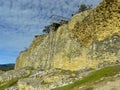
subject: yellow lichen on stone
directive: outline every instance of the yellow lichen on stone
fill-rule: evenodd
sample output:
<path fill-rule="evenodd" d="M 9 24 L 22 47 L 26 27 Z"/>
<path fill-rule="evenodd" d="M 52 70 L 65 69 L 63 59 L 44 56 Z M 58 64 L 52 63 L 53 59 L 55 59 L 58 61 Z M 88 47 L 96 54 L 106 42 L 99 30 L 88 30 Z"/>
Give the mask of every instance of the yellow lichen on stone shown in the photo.
<path fill-rule="evenodd" d="M 85 12 L 75 15 L 72 19 L 73 22 L 76 21 L 76 22 L 72 24 L 70 20 L 70 23 L 68 25 L 70 30 L 72 31 L 72 36 L 76 38 L 78 38 L 82 41 L 83 45 L 87 45 L 91 43 L 95 37 L 96 41 L 97 40 L 101 41 L 117 32 L 117 33 L 120 32 L 120 13 L 114 10 L 118 9 L 118 5 L 119 7 L 117 0 L 110 1 L 108 2 L 105 0 L 105 1 L 101 3 L 98 7 L 90 11 L 87 12 L 89 12 L 88 14 L 84 14 Z M 78 18 L 80 19 L 78 20 L 75 19 L 79 19 L 75 17 L 81 17 L 82 15 L 83 13 L 84 15 L 84 18 Z M 78 21 L 80 21 L 81 19 L 82 23 Z M 110 4 L 107 4 L 108 3 Z"/>

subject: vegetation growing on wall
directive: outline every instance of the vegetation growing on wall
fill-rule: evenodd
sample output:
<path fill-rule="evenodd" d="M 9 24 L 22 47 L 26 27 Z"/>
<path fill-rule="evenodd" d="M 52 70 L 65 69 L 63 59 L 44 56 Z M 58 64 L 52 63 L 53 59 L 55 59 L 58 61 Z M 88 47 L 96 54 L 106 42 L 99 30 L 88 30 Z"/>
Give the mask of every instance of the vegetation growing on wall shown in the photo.
<path fill-rule="evenodd" d="M 45 28 L 43 30 L 44 33 L 49 33 L 51 30 L 56 31 L 58 28 L 59 27 L 64 24 L 68 23 L 68 21 L 64 20 L 59 21 L 61 22 L 54 22 L 47 26 L 45 26 Z"/>

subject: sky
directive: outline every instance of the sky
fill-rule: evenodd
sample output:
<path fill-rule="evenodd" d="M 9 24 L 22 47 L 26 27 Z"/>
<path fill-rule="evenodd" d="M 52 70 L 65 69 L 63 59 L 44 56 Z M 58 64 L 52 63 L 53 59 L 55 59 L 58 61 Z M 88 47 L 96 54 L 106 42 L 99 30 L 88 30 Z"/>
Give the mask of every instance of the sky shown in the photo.
<path fill-rule="evenodd" d="M 62 17 L 70 18 L 72 14 L 76 12 L 78 10 L 78 6 L 83 3 L 86 4 L 90 5 L 91 3 L 94 7 L 95 6 L 100 2 L 103 0 L 0 0 L 0 64 L 13 63 L 15 63 L 17 56 L 18 58 L 19 53 L 29 47 L 35 35 L 43 34 L 42 30 L 44 29 L 44 26 L 49 25 L 51 21 L 55 21 L 50 18 L 53 15 L 64 16 Z"/>

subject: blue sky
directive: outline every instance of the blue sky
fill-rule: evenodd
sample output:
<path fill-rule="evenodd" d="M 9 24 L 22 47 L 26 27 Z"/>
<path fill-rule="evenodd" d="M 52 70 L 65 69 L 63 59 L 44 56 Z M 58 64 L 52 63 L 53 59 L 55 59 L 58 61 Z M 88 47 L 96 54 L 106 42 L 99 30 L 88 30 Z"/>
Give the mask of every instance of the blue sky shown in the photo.
<path fill-rule="evenodd" d="M 0 0 L 0 64 L 11 63 L 15 63 L 16 59 L 18 56 L 20 51 L 21 51 L 28 47 L 32 41 L 35 35 L 42 34 L 42 29 L 51 22 L 50 16 L 53 15 L 58 15 L 69 18 L 71 17 L 71 14 L 76 12 L 79 4 L 83 3 L 96 5 L 102 0 Z"/>

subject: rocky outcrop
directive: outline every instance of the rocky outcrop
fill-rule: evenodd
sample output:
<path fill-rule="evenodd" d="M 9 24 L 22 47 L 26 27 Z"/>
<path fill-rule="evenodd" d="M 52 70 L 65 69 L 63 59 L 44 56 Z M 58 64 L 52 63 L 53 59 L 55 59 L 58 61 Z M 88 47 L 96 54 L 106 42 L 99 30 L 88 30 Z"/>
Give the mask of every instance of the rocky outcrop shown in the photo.
<path fill-rule="evenodd" d="M 51 90 L 57 87 L 61 87 L 62 86 L 67 85 L 76 81 L 80 79 L 79 74 L 78 72 L 73 72 L 69 71 L 59 70 L 53 69 L 55 70 L 51 69 L 53 70 L 41 71 L 39 71 L 39 74 L 37 70 L 37 74 L 34 74 L 32 75 L 28 78 L 22 79 L 18 81 L 18 86 L 19 90 Z M 82 75 L 81 76 L 82 78 Z"/>
<path fill-rule="evenodd" d="M 27 66 L 31 66 L 32 65 L 28 65 L 32 63 L 31 60 L 29 60 L 30 57 L 29 56 L 33 55 L 31 54 L 33 50 L 34 52 L 34 49 L 38 47 L 43 41 L 43 40 L 46 35 L 36 35 L 34 41 L 33 39 L 33 43 L 30 45 L 29 49 L 24 50 L 26 51 L 22 51 L 21 50 L 20 55 L 17 59 L 15 66 L 15 68 L 19 68 Z M 28 62 L 29 62 L 29 63 L 28 64 Z"/>
<path fill-rule="evenodd" d="M 78 38 L 79 38 L 84 45 L 87 45 L 92 43 L 92 41 L 99 40 L 97 41 L 102 41 L 108 37 L 112 36 L 114 34 L 120 35 L 120 22 L 119 24 L 120 20 L 120 13 L 118 12 L 120 4 L 120 1 L 118 0 L 105 0 L 101 3 L 100 3 L 98 7 L 97 7 L 93 10 L 91 10 L 91 11 L 87 17 L 85 17 L 83 21 L 82 20 L 82 24 L 81 22 L 77 22 L 75 26 L 71 28 L 71 24 L 70 23 L 69 28 L 72 32 L 73 33 L 71 33 L 73 37 Z"/>
<path fill-rule="evenodd" d="M 10 71 L 5 72 L 0 75 L 0 84 L 2 83 L 5 83 L 9 81 L 15 79 L 23 78 L 22 78 L 30 75 L 30 70 L 22 69 L 21 70 L 10 70 Z M 1 85 L 0 85 L 1 86 Z"/>
<path fill-rule="evenodd" d="M 0 75 L 0 90 L 18 90 L 17 83 L 19 79 L 21 79 L 29 77 L 32 72 L 33 71 L 29 69 L 31 68 L 23 68 L 19 70 L 10 70 L 5 72 L 1 74 Z"/>
<path fill-rule="evenodd" d="M 59 27 L 57 31 L 53 32 L 52 30 L 48 35 L 42 35 L 35 37 L 35 38 L 32 44 L 28 50 L 21 52 L 21 53 L 16 62 L 15 69 L 20 69 L 20 68 L 29 66 L 35 68 L 44 69 L 59 68 L 69 70 L 78 70 L 88 68 L 95 68 L 100 67 L 111 64 L 120 62 L 120 14 L 118 11 L 120 5 L 119 0 L 113 0 L 108 2 L 108 0 L 104 0 L 99 6 L 92 10 L 83 12 L 72 17 L 68 24 L 65 24 Z"/>
<path fill-rule="evenodd" d="M 119 90 L 120 84 L 120 78 L 112 78 L 110 82 L 110 79 L 109 81 L 105 81 L 96 85 L 93 90 Z"/>
<path fill-rule="evenodd" d="M 18 87 L 17 86 L 13 86 L 11 87 L 4 89 L 6 90 L 18 90 Z"/>
<path fill-rule="evenodd" d="M 0 75 L 4 73 L 4 71 L 0 70 Z"/>
<path fill-rule="evenodd" d="M 98 5 L 95 9 L 89 10 L 75 15 L 69 20 L 67 24 L 66 23 L 62 25 L 55 31 L 51 30 L 49 34 L 43 35 L 36 35 L 32 43 L 29 48 L 24 51 L 21 52 L 19 57 L 17 59 L 15 66 L 15 70 L 13 70 L 5 72 L 0 71 L 0 89 L 2 88 L 8 90 L 42 90 L 49 90 L 66 85 L 67 85 L 76 81 L 79 80 L 85 76 L 89 74 L 88 70 L 91 70 L 109 65 L 118 64 L 120 64 L 120 11 L 119 13 L 120 5 L 120 0 L 102 0 L 104 1 Z M 109 87 L 104 85 L 104 87 L 99 87 L 101 90 L 107 87 Z M 115 83 L 119 83 L 120 80 L 115 79 Z M 109 86 L 110 85 L 112 86 L 114 82 L 110 82 Z M 97 89 L 96 84 L 93 88 Z M 85 89 L 81 89 L 79 90 L 83 90 Z M 115 77 L 118 78 L 120 77 Z"/>

